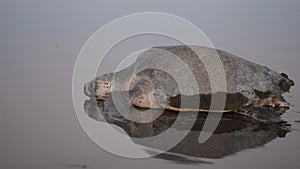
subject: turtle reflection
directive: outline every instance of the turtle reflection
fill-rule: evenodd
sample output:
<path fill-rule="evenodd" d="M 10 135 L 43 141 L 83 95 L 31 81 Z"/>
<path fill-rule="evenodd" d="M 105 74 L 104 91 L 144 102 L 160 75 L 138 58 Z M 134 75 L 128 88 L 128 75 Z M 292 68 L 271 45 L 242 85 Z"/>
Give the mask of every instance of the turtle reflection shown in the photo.
<path fill-rule="evenodd" d="M 205 158 L 218 159 L 238 152 L 246 149 L 259 147 L 264 145 L 279 137 L 285 137 L 285 136 L 289 130 L 280 124 L 270 124 L 268 125 L 256 122 L 237 114 L 224 114 L 217 128 L 212 136 L 205 142 L 201 144 L 197 141 L 206 118 L 206 114 L 199 113 L 196 121 L 193 127 L 186 137 L 178 144 L 167 152 L 156 157 L 183 163 L 193 163 L 204 162 L 197 160 L 191 160 L 191 158 Z M 139 123 L 130 121 L 123 117 L 115 108 L 113 103 L 110 98 L 103 102 L 92 99 L 85 101 L 84 105 L 85 111 L 89 117 L 98 121 L 106 122 L 121 127 L 131 138 L 144 138 L 158 135 L 166 130 L 177 120 L 182 121 L 182 123 L 186 123 L 193 118 L 191 114 L 186 113 L 186 116 L 178 118 L 176 113 L 167 110 L 163 112 L 163 114 L 153 121 L 148 123 Z M 132 113 L 141 118 L 152 118 L 147 116 L 152 116 L 158 111 L 149 109 L 147 113 L 142 114 Z M 277 109 L 278 113 L 282 113 L 287 109 Z M 137 108 L 131 107 L 130 111 L 137 111 Z M 180 132 L 181 128 L 175 128 Z"/>

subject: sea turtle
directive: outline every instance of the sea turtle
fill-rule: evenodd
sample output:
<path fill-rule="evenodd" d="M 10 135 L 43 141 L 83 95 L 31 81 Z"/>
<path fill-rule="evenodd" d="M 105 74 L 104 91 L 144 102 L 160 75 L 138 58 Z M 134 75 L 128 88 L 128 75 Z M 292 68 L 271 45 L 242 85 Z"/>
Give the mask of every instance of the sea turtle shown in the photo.
<path fill-rule="evenodd" d="M 283 99 L 282 94 L 288 92 L 295 83 L 284 73 L 278 73 L 264 66 L 256 64 L 221 50 L 206 47 L 179 45 L 177 46 L 168 46 L 154 47 L 144 51 L 139 55 L 134 63 L 125 69 L 112 73 L 102 75 L 85 84 L 84 89 L 84 93 L 88 96 L 104 100 L 110 95 L 112 91 L 118 90 L 129 91 L 129 97 L 132 105 L 142 108 L 164 108 L 175 111 L 202 111 L 207 112 L 211 111 L 224 112 L 235 112 L 259 119 L 260 115 L 248 112 L 255 107 L 267 106 L 276 107 L 288 107 L 288 103 Z M 201 59 L 205 59 L 214 55 L 218 55 L 224 68 L 227 90 L 223 91 L 212 92 L 209 75 L 205 68 L 209 67 L 217 67 L 214 63 L 204 65 Z M 172 67 L 176 75 L 188 83 L 190 83 L 188 76 L 183 73 L 181 68 L 176 69 L 176 66 L 173 60 L 164 60 L 161 58 L 167 58 L 170 54 L 178 57 L 191 71 L 195 79 L 198 86 L 196 90 L 188 85 L 186 86 L 184 91 L 180 89 L 175 77 L 162 70 L 150 67 L 145 69 L 139 69 L 145 65 L 158 65 L 158 67 Z M 209 110 L 211 103 L 211 99 L 213 95 L 220 96 L 225 93 L 227 95 L 224 110 Z M 199 108 L 186 106 L 182 107 L 182 100 L 187 100 L 192 103 L 195 99 L 200 101 Z M 273 116 L 271 113 L 266 116 Z"/>

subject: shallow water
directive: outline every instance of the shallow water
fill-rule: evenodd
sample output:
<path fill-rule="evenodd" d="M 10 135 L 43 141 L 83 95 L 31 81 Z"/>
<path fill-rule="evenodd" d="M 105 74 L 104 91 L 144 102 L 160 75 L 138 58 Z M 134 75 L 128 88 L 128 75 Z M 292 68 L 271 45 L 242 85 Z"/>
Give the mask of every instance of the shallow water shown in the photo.
<path fill-rule="evenodd" d="M 199 143 L 198 140 L 200 133 L 203 128 L 207 115 L 206 113 L 199 113 L 193 126 L 184 139 L 182 140 L 172 148 L 165 153 L 155 156 L 155 158 L 160 158 L 172 161 L 178 163 L 188 164 L 201 163 L 210 163 L 209 159 L 220 159 L 247 149 L 260 147 L 278 138 L 284 138 L 290 130 L 290 125 L 286 123 L 276 124 L 265 124 L 243 116 L 238 114 L 230 113 L 224 113 L 221 120 L 213 134 L 205 143 Z M 154 142 L 150 142 L 135 140 L 135 138 L 146 138 L 155 136 L 165 131 L 172 126 L 176 131 L 173 136 L 186 129 L 183 124 L 189 123 L 193 123 L 196 114 L 189 112 L 185 112 L 183 116 L 180 116 L 175 112 L 165 110 L 159 117 L 152 121 L 142 123 L 129 120 L 119 113 L 118 110 L 113 103 L 113 102 L 110 96 L 106 101 L 99 101 L 92 99 L 85 101 L 84 105 L 85 113 L 91 118 L 102 123 L 108 123 L 120 127 L 125 131 L 126 135 L 130 136 L 135 144 L 143 145 L 145 148 L 147 147 L 159 149 L 163 143 L 156 140 Z M 149 109 L 146 114 L 143 112 L 139 113 L 139 111 L 146 111 L 143 109 L 139 109 L 131 106 L 129 109 L 130 118 L 136 120 L 151 119 L 153 115 L 162 113 L 158 110 L 154 109 Z M 183 125 L 171 126 L 177 121 Z"/>
<path fill-rule="evenodd" d="M 299 168 L 300 117 L 299 97 L 300 93 L 299 57 L 300 31 L 298 1 L 283 2 L 279 1 L 273 2 L 250 1 L 245 4 L 238 1 L 228 1 L 223 4 L 212 2 L 201 4 L 165 2 L 129 3 L 116 6 L 114 2 L 99 2 L 95 3 L 79 2 L 71 2 L 63 4 L 59 1 L 44 2 L 34 1 L 15 2 L 11 1 L 0 1 L 0 12 L 1 25 L 0 34 L 0 61 L 0 151 L 0 168 L 7 169 L 30 168 L 43 168 L 47 169 L 60 168 L 64 169 L 71 168 L 128 168 L 132 169 L 139 168 L 242 168 L 246 169 L 259 168 Z M 276 135 L 278 129 L 261 129 L 260 136 L 254 135 L 259 140 L 250 142 L 253 135 L 242 133 L 241 137 L 247 139 L 238 147 L 228 145 L 227 150 L 223 152 L 216 150 L 189 156 L 179 156 L 180 147 L 173 153 L 161 155 L 155 158 L 139 159 L 131 159 L 119 157 L 103 150 L 93 143 L 83 131 L 78 121 L 72 102 L 72 78 L 73 68 L 80 49 L 91 34 L 106 23 L 120 16 L 136 12 L 149 10 L 173 13 L 184 17 L 203 29 L 217 47 L 231 52 L 251 61 L 265 65 L 279 72 L 285 72 L 295 81 L 296 85 L 285 97 L 293 106 L 281 117 L 291 125 L 288 133 Z M 105 66 L 100 71 L 107 72 L 118 63 L 118 59 L 111 63 L 111 57 L 107 57 Z M 249 123 L 239 123 L 240 128 L 229 131 L 229 136 L 232 131 L 240 131 Z M 216 139 L 221 141 L 226 136 L 222 135 Z M 189 144 L 191 149 L 200 145 Z M 251 125 L 247 129 L 254 129 Z M 191 134 L 190 138 L 197 137 Z"/>

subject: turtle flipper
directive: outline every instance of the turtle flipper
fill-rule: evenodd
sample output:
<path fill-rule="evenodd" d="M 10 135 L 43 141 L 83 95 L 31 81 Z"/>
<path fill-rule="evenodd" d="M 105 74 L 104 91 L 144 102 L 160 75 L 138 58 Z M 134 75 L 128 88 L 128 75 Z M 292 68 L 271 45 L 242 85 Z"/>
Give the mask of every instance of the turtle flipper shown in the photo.
<path fill-rule="evenodd" d="M 256 106 L 251 105 L 244 107 L 239 110 L 233 111 L 235 110 L 218 110 L 198 109 L 193 109 L 176 107 L 168 105 L 160 105 L 164 108 L 168 110 L 179 112 L 196 112 L 194 111 L 201 112 L 214 112 L 227 113 L 231 112 L 239 114 L 250 118 L 257 121 L 264 123 L 278 123 L 285 122 L 280 118 L 280 114 L 275 112 L 272 108 L 268 107 Z"/>
<path fill-rule="evenodd" d="M 275 109 L 274 109 L 270 107 L 259 106 L 251 104 L 251 105 L 244 107 L 234 113 L 240 114 L 244 116 L 246 116 L 261 122 L 264 123 L 277 123 L 284 122 L 281 118 L 279 113 L 276 112 Z"/>
<path fill-rule="evenodd" d="M 289 103 L 287 102 L 286 101 L 283 97 L 284 96 L 279 95 L 277 96 L 269 96 L 269 97 L 258 100 L 256 100 L 252 103 L 258 106 L 262 106 L 277 107 L 287 107 L 285 108 L 289 107 Z"/>

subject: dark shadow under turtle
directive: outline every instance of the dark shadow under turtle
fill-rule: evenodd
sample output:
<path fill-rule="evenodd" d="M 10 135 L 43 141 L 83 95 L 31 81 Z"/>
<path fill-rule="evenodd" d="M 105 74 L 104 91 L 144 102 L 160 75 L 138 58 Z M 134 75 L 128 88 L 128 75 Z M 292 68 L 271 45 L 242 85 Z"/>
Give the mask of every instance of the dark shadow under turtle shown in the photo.
<path fill-rule="evenodd" d="M 163 108 L 174 111 L 224 112 L 234 112 L 268 123 L 281 122 L 280 115 L 270 109 L 264 107 L 288 107 L 288 104 L 281 95 L 289 91 L 294 82 L 284 73 L 278 73 L 264 66 L 253 63 L 223 51 L 205 47 L 195 46 L 186 46 L 169 46 L 157 47 L 149 49 L 140 54 L 135 62 L 130 66 L 118 72 L 105 74 L 97 77 L 85 85 L 84 92 L 87 96 L 96 98 L 104 101 L 115 90 L 128 91 L 131 104 L 137 107 L 144 108 Z M 215 67 L 214 63 L 210 63 L 205 66 L 200 58 L 205 59 L 213 56 L 218 56 L 223 66 L 226 80 L 226 91 L 222 91 L 212 92 L 210 81 L 210 77 L 206 69 L 208 67 Z M 187 75 L 181 72 L 180 65 L 176 65 L 172 60 L 163 58 L 169 58 L 173 55 L 177 56 L 191 71 L 199 88 L 195 89 L 187 84 L 192 80 Z M 142 69 L 146 65 L 157 65 L 160 67 L 175 67 L 173 70 L 180 79 L 186 83 L 183 91 L 179 86 L 176 80 L 177 77 L 173 77 L 167 72 L 153 68 Z M 224 108 L 214 110 L 210 109 L 212 97 L 217 98 L 223 98 L 224 94 L 226 97 Z"/>
<path fill-rule="evenodd" d="M 210 163 L 209 161 L 200 159 L 201 158 L 218 159 L 248 149 L 260 147 L 270 142 L 279 137 L 284 137 L 289 132 L 288 128 L 280 124 L 271 124 L 258 123 L 250 118 L 234 113 L 224 114 L 217 128 L 211 137 L 206 142 L 202 143 L 198 143 L 199 134 L 202 129 L 206 119 L 206 113 L 199 113 L 195 122 L 192 128 L 185 138 L 174 147 L 166 152 L 154 157 L 174 161 L 178 163 Z M 173 124 L 175 120 L 181 123 L 189 123 L 193 117 L 187 112 L 184 117 L 178 118 L 176 113 L 168 110 L 165 110 L 161 116 L 153 121 L 148 123 L 139 123 L 128 120 L 121 115 L 117 110 L 110 96 L 105 102 L 93 99 L 85 101 L 84 105 L 85 111 L 89 117 L 98 121 L 107 122 L 122 128 L 131 138 L 148 138 L 160 134 L 169 128 Z M 136 144 L 140 144 L 147 147 L 158 148 L 157 142 L 149 143 L 145 145 L 132 139 Z M 131 107 L 131 112 L 136 115 L 140 115 L 138 113 L 134 113 L 138 109 Z M 159 110 L 150 109 L 153 115 Z M 178 128 L 174 128 L 179 132 L 184 129 Z M 151 113 L 141 115 L 144 116 L 151 116 Z M 150 155 L 153 152 L 146 150 Z M 273 111 L 281 111 L 280 109 Z"/>

